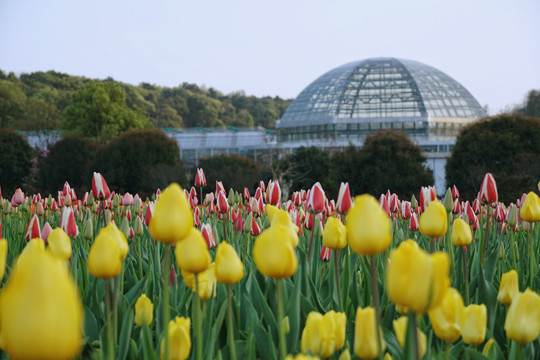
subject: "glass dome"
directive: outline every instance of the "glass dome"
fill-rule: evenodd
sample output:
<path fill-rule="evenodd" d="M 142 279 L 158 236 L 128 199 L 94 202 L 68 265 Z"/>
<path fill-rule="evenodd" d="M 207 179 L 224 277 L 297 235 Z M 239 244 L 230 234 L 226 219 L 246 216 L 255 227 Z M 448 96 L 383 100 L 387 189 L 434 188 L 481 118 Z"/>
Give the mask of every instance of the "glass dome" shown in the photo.
<path fill-rule="evenodd" d="M 432 67 L 416 61 L 391 58 L 372 58 L 342 65 L 324 74 L 306 87 L 290 105 L 276 125 L 281 134 L 290 134 L 305 133 L 305 127 L 316 128 L 311 130 L 331 132 L 340 131 L 365 131 L 369 132 L 379 129 L 398 128 L 417 135 L 427 135 L 429 128 L 447 128 L 451 130 L 460 128 L 467 122 L 487 115 L 476 99 L 463 86 L 446 74 Z M 294 136 L 279 136 L 284 140 L 294 140 Z"/>

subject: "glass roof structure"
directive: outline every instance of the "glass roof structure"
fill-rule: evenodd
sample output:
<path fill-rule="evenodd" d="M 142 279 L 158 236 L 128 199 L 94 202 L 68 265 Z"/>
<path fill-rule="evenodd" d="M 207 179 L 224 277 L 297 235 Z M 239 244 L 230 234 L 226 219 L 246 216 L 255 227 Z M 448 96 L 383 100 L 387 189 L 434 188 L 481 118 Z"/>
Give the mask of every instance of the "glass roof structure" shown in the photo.
<path fill-rule="evenodd" d="M 371 58 L 345 64 L 327 72 L 306 87 L 290 105 L 276 126 L 279 129 L 334 124 L 356 124 L 372 122 L 383 123 L 430 121 L 435 118 L 444 118 L 451 122 L 452 118 L 464 120 L 485 117 L 486 113 L 474 97 L 458 82 L 439 70 L 416 61 L 391 58 Z M 381 128 L 395 128 L 394 125 Z"/>

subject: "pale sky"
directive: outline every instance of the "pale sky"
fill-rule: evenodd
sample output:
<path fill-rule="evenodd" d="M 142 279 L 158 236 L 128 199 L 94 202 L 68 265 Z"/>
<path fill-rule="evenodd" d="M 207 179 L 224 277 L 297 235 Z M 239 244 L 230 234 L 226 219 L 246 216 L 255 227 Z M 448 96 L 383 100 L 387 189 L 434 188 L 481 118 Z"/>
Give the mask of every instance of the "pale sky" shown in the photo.
<path fill-rule="evenodd" d="M 482 105 L 488 105 L 491 114 L 521 102 L 529 89 L 540 89 L 540 1 L 536 0 L 408 0 L 361 0 L 237 1 L 215 0 L 199 1 L 191 0 L 127 1 L 105 0 L 84 1 L 66 0 L 0 0 L 0 69 L 17 74 L 53 70 L 64 73 L 102 79 L 110 76 L 117 80 L 137 85 L 142 82 L 171 87 L 187 82 L 214 88 L 226 94 L 241 89 L 249 95 L 293 98 L 320 75 L 347 62 L 373 57 L 393 57 L 416 60 L 441 70 L 465 86 Z"/>

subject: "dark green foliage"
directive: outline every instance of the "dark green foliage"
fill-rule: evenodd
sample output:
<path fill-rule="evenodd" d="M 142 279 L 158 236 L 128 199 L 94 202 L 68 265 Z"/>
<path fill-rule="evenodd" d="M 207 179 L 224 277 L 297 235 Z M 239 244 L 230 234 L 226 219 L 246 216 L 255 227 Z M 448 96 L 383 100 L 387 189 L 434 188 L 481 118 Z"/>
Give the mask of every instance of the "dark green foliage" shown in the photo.
<path fill-rule="evenodd" d="M 215 191 L 215 186 L 216 180 L 222 182 L 226 190 L 230 188 L 240 192 L 245 187 L 253 191 L 259 179 L 259 170 L 255 163 L 249 158 L 236 155 L 220 155 L 199 160 L 199 168 L 203 168 L 208 186 L 206 192 Z"/>
<path fill-rule="evenodd" d="M 11 196 L 16 189 L 23 186 L 25 178 L 29 175 L 31 166 L 32 150 L 25 138 L 19 134 L 9 130 L 4 129 L 0 129 L 0 185 L 4 198 Z"/>
<path fill-rule="evenodd" d="M 98 151 L 93 171 L 98 171 L 102 173 L 111 189 L 121 193 L 128 192 L 141 194 L 142 196 L 151 194 L 158 188 L 163 189 L 172 182 L 177 182 L 184 186 L 186 182 L 183 166 L 179 158 L 179 150 L 177 142 L 169 137 L 162 130 L 136 130 L 127 132 L 113 140 Z"/>
<path fill-rule="evenodd" d="M 503 114 L 476 122 L 466 127 L 458 137 L 450 158 L 447 163 L 446 170 L 447 185 L 455 184 L 464 198 L 470 200 L 476 197 L 485 173 L 492 172 L 496 182 L 500 201 L 507 203 L 514 201 L 524 193 L 534 190 L 540 177 L 540 118 L 534 118 L 516 114 Z"/>
<path fill-rule="evenodd" d="M 302 189 L 310 189 L 315 182 L 320 182 L 323 188 L 326 192 L 335 190 L 335 182 L 329 177 L 331 165 L 329 152 L 323 150 L 316 147 L 300 147 L 295 153 L 290 155 L 287 159 L 289 163 L 289 167 L 287 172 L 284 177 L 291 185 L 291 191 L 296 191 Z"/>
<path fill-rule="evenodd" d="M 332 162 L 335 166 L 336 181 L 349 181 L 351 193 L 357 195 L 364 193 L 369 193 L 375 196 L 385 193 L 389 189 L 393 192 L 403 197 L 409 197 L 413 194 L 418 192 L 421 186 L 433 184 L 432 172 L 423 165 L 426 159 L 421 152 L 421 148 L 413 143 L 406 135 L 391 131 L 379 131 L 372 135 L 367 136 L 363 147 L 359 150 L 348 148 L 343 152 L 334 154 Z"/>
<path fill-rule="evenodd" d="M 79 136 L 71 136 L 63 139 L 53 144 L 49 149 L 48 155 L 40 157 L 38 163 L 38 174 L 36 182 L 36 187 L 44 194 L 53 194 L 62 189 L 66 181 L 75 189 L 76 193 L 80 194 L 91 189 L 92 170 L 91 166 L 93 162 L 97 148 L 96 144 Z"/>
<path fill-rule="evenodd" d="M 515 112 L 523 115 L 536 117 L 540 117 L 540 90 L 530 90 L 527 94 L 524 101 L 522 105 L 517 107 Z"/>

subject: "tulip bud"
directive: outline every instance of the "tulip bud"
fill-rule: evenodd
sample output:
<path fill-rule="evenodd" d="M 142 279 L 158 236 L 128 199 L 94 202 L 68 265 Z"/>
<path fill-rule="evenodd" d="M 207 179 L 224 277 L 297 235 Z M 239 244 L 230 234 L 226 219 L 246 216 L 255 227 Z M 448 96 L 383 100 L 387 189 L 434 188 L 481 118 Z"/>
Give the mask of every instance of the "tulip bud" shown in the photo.
<path fill-rule="evenodd" d="M 533 192 L 529 192 L 526 196 L 520 210 L 520 216 L 523 221 L 532 222 L 536 222 L 540 220 L 540 198 L 537 194 Z"/>
<path fill-rule="evenodd" d="M 244 223 L 243 232 L 247 233 L 251 231 L 252 226 L 253 216 L 251 213 L 249 213 Z"/>
<path fill-rule="evenodd" d="M 211 297 L 216 295 L 216 286 L 217 282 L 216 280 L 215 263 L 211 263 L 206 270 L 203 271 L 198 274 L 198 280 L 199 286 L 198 295 L 203 301 L 207 301 Z M 183 270 L 181 271 L 182 277 L 187 287 L 189 287 L 192 291 L 196 291 L 196 287 L 195 278 L 194 274 Z"/>
<path fill-rule="evenodd" d="M 274 181 L 270 180 L 267 188 L 266 195 L 266 202 L 270 204 L 275 205 L 277 206 L 281 201 L 281 190 L 278 180 Z M 265 191 L 262 189 L 261 187 L 261 191 Z"/>
<path fill-rule="evenodd" d="M 401 347 L 405 349 L 405 344 L 406 336 L 408 325 L 408 320 L 407 316 L 403 316 L 398 319 L 393 321 L 393 327 L 398 341 Z M 426 335 L 417 327 L 416 331 L 417 331 L 418 346 L 419 358 L 422 359 L 427 351 L 427 342 Z"/>
<path fill-rule="evenodd" d="M 307 203 L 307 211 L 311 212 L 316 213 L 322 212 L 324 210 L 326 197 L 323 189 L 320 183 L 316 182 L 312 187 L 310 191 Z"/>
<path fill-rule="evenodd" d="M 33 238 L 39 238 L 41 233 L 40 225 L 39 224 L 39 220 L 36 214 L 34 214 L 32 218 L 30 220 L 27 226 L 25 233 L 25 237 L 26 241 L 30 241 Z"/>
<path fill-rule="evenodd" d="M 348 212 L 347 223 L 347 235 L 349 244 L 354 251 L 362 255 L 375 255 L 384 251 L 389 247 L 391 240 L 391 223 L 386 213 L 380 207 L 376 200 L 370 195 L 362 195 L 355 198 L 354 204 Z"/>
<path fill-rule="evenodd" d="M 169 347 L 169 359 L 175 359 L 184 360 L 188 358 L 191 350 L 191 340 L 190 333 L 191 323 L 190 318 L 177 317 L 169 322 L 167 334 Z M 161 346 L 161 358 L 163 359 L 165 355 L 165 339 L 162 339 Z"/>
<path fill-rule="evenodd" d="M 228 200 L 224 191 L 220 191 L 217 196 L 217 203 L 218 211 L 221 213 L 225 213 L 229 211 L 230 207 L 228 201 Z"/>
<path fill-rule="evenodd" d="M 256 236 L 260 234 L 262 230 L 261 231 L 262 227 L 260 224 L 260 219 L 256 220 L 255 217 L 252 217 L 251 224 L 251 228 L 250 233 L 252 236 Z M 268 219 L 267 217 L 266 219 Z M 266 227 L 268 227 L 267 225 Z"/>
<path fill-rule="evenodd" d="M 216 246 L 216 242 L 214 237 L 214 233 L 210 224 L 202 224 L 201 227 L 201 233 L 207 245 L 208 249 L 212 249 Z"/>
<path fill-rule="evenodd" d="M 420 232 L 425 236 L 438 238 L 444 236 L 447 230 L 447 215 L 445 207 L 437 200 L 432 200 L 429 204 L 422 215 L 420 219 Z"/>
<path fill-rule="evenodd" d="M 0 296 L 0 326 L 2 330 L 0 337 L 2 348 L 10 358 L 23 359 L 65 359 L 77 357 L 80 352 L 83 341 L 82 331 L 84 318 L 83 307 L 77 287 L 64 263 L 45 251 L 44 244 L 41 239 L 32 239 L 20 255 Z"/>
<path fill-rule="evenodd" d="M 72 255 L 72 251 L 71 240 L 69 236 L 60 228 L 55 228 L 51 233 L 48 238 L 48 251 L 54 256 L 64 261 L 69 259 Z"/>
<path fill-rule="evenodd" d="M 320 259 L 325 262 L 329 262 L 331 259 L 331 251 L 332 249 L 327 247 L 323 245 L 321 251 L 320 255 Z"/>
<path fill-rule="evenodd" d="M 501 281 L 497 298 L 498 301 L 507 306 L 511 304 L 514 298 L 519 294 L 519 290 L 518 273 L 514 270 L 510 270 L 509 272 L 502 274 Z"/>
<path fill-rule="evenodd" d="M 153 317 L 153 304 L 151 300 L 143 293 L 137 300 L 135 304 L 135 313 L 134 322 L 139 326 L 143 326 L 145 323 L 148 327 L 152 323 Z"/>
<path fill-rule="evenodd" d="M 329 248 L 337 250 L 344 248 L 347 244 L 347 238 L 346 229 L 339 219 L 331 217 L 329 217 L 323 232 L 323 245 Z"/>
<path fill-rule="evenodd" d="M 193 216 L 186 197 L 184 196 L 182 188 L 178 184 L 174 183 L 167 187 L 156 203 L 153 216 L 151 218 L 149 226 L 149 230 L 152 237 L 159 241 L 166 243 L 174 243 L 190 235 L 193 225 Z M 146 216 L 148 216 L 148 211 L 151 207 L 149 204 Z"/>
<path fill-rule="evenodd" d="M 453 206 L 454 204 L 453 203 L 452 192 L 450 188 L 448 188 L 445 194 L 445 196 L 443 200 L 443 204 L 447 212 L 451 212 L 454 206 Z"/>
<path fill-rule="evenodd" d="M 85 239 L 89 240 L 93 238 L 93 227 L 92 218 L 90 217 L 83 221 L 83 230 L 82 234 Z"/>
<path fill-rule="evenodd" d="M 200 231 L 194 228 L 192 228 L 188 236 L 187 236 L 177 243 L 175 249 L 176 260 L 179 267 L 184 271 L 191 273 L 200 273 L 209 267 L 211 260 L 207 245 Z"/>
<path fill-rule="evenodd" d="M 464 342 L 468 344 L 477 345 L 484 342 L 487 323 L 487 309 L 484 304 L 478 305 L 473 304 L 466 307 L 464 311 L 464 316 L 462 326 L 461 334 Z"/>
<path fill-rule="evenodd" d="M 512 203 L 509 208 L 507 214 L 506 220 L 509 226 L 513 228 L 515 226 L 518 224 L 518 210 L 516 205 Z"/>
<path fill-rule="evenodd" d="M 124 235 L 127 238 L 129 238 L 130 226 L 126 217 L 124 217 L 120 226 L 120 230 Z"/>
<path fill-rule="evenodd" d="M 464 220 L 457 218 L 459 219 L 455 219 L 452 228 L 451 239 L 452 243 L 456 246 L 466 246 L 470 244 L 472 240 L 472 234 L 470 226 Z"/>
<path fill-rule="evenodd" d="M 99 278 L 109 278 L 116 277 L 120 272 L 122 265 L 122 261 L 121 252 L 119 244 L 115 238 L 116 235 L 109 231 L 102 228 L 96 237 L 90 249 L 88 256 L 88 267 L 92 275 Z"/>
<path fill-rule="evenodd" d="M 0 281 L 2 280 L 5 274 L 6 262 L 7 257 L 8 245 L 7 241 L 5 238 L 1 238 L 0 241 Z"/>
<path fill-rule="evenodd" d="M 418 217 L 416 213 L 413 213 L 411 217 L 409 226 L 409 230 L 413 231 L 417 231 L 419 228 L 419 222 Z"/>
<path fill-rule="evenodd" d="M 204 172 L 202 168 L 197 168 L 195 178 L 195 183 L 194 181 L 195 186 L 200 187 L 205 187 L 207 184 Z"/>
<path fill-rule="evenodd" d="M 216 252 L 215 265 L 215 271 L 217 280 L 224 284 L 233 284 L 239 282 L 244 276 L 244 267 L 240 259 L 233 246 L 225 242 L 219 244 Z"/>
<path fill-rule="evenodd" d="M 110 194 L 110 191 L 108 186 L 105 180 L 101 174 L 94 171 L 92 179 L 92 192 L 94 199 L 101 199 L 101 200 L 109 198 Z"/>
<path fill-rule="evenodd" d="M 519 344 L 526 344 L 537 339 L 540 333 L 540 295 L 528 288 L 524 292 L 517 294 L 512 301 L 507 314 L 504 327 L 507 337 L 515 341 Z"/>
<path fill-rule="evenodd" d="M 78 227 L 75 221 L 75 219 L 72 207 L 64 207 L 62 213 L 60 221 L 60 226 L 65 232 L 68 236 L 72 237 L 76 237 L 79 233 Z"/>
<path fill-rule="evenodd" d="M 290 227 L 279 225 L 269 227 L 259 235 L 255 242 L 253 249 L 253 256 L 257 268 L 263 275 L 274 278 L 283 278 L 292 276 L 297 271 L 298 262 L 294 245 L 295 240 Z"/>
<path fill-rule="evenodd" d="M 460 293 L 454 288 L 448 287 L 440 304 L 436 307 L 428 312 L 428 314 L 436 336 L 440 339 L 448 343 L 451 343 L 457 340 L 461 334 L 461 325 L 463 321 L 464 311 L 465 307 Z"/>
<path fill-rule="evenodd" d="M 354 345 L 354 351 L 359 357 L 367 359 L 375 359 L 379 354 L 378 343 L 375 332 L 376 325 L 375 310 L 371 307 L 362 308 L 358 307 L 355 320 Z M 381 348 L 381 352 L 384 352 L 386 345 L 383 335 L 382 329 L 379 328 L 379 333 Z"/>
<path fill-rule="evenodd" d="M 498 202 L 498 194 L 496 184 L 492 174 L 490 173 L 486 173 L 484 178 L 482 182 L 479 197 L 481 202 L 488 203 Z"/>

